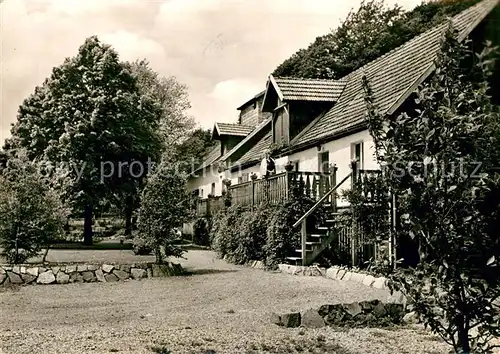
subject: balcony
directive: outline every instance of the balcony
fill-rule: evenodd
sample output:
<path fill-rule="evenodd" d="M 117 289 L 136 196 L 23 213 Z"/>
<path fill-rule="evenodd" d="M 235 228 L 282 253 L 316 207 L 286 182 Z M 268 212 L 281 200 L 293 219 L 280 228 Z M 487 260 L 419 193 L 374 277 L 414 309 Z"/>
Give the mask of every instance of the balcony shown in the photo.
<path fill-rule="evenodd" d="M 288 171 L 272 175 L 267 178 L 257 179 L 227 187 L 231 197 L 231 205 L 238 205 L 251 208 L 264 202 L 272 204 L 277 204 L 289 198 L 294 188 L 301 193 L 315 200 L 319 200 L 332 188 L 336 185 L 336 172 L 337 168 L 333 168 L 333 173 L 314 172 Z M 213 215 L 224 207 L 223 197 L 218 196 L 205 199 L 199 200 L 197 207 L 197 216 L 204 216 Z M 329 196 L 329 203 L 333 208 L 336 204 L 336 195 Z"/>

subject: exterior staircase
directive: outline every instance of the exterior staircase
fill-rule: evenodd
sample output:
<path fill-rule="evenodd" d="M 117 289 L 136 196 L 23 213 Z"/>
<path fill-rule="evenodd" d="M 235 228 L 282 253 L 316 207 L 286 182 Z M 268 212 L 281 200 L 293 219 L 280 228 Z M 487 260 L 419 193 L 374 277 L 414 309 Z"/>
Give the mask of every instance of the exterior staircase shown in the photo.
<path fill-rule="evenodd" d="M 293 229 L 301 226 L 301 249 L 296 249 L 296 255 L 286 258 L 292 263 L 305 266 L 310 264 L 335 240 L 340 238 L 342 230 L 339 226 L 341 217 L 347 216 L 351 208 L 347 207 L 337 207 L 337 191 L 348 179 L 352 177 L 353 173 L 351 172 L 328 192 L 307 212 L 293 225 Z M 314 214 L 320 207 L 325 208 L 329 210 L 324 221 L 318 225 L 314 225 L 313 229 L 309 231 L 307 223 L 308 218 Z"/>
<path fill-rule="evenodd" d="M 351 216 L 349 207 L 336 207 L 337 210 L 328 212 L 326 219 L 318 225 L 309 230 L 306 229 L 306 236 L 304 253 L 302 248 L 295 250 L 295 255 L 286 258 L 291 263 L 297 265 L 311 265 L 319 255 L 334 242 L 341 242 L 344 231 L 341 225 L 341 219 Z M 325 207 L 329 208 L 331 204 L 326 204 Z"/>
<path fill-rule="evenodd" d="M 369 201 L 380 202 L 379 196 L 374 195 L 367 182 L 371 176 L 378 175 L 381 170 L 363 170 L 359 169 L 356 161 L 353 161 L 351 168 L 351 173 L 344 177 L 341 182 L 337 184 L 322 196 L 315 205 L 300 218 L 293 226 L 294 229 L 300 226 L 301 232 L 301 245 L 300 249 L 295 250 L 295 254 L 286 259 L 293 264 L 307 266 L 313 263 L 316 258 L 326 249 L 332 244 L 337 247 L 339 254 L 349 254 L 351 264 L 354 264 L 360 260 L 358 255 L 362 250 L 363 244 L 353 236 L 353 230 L 351 209 L 349 206 L 341 207 L 337 206 L 337 197 L 339 189 L 349 178 L 352 186 L 357 185 L 361 186 L 362 193 L 367 196 Z M 311 217 L 326 209 L 327 211 L 325 220 L 316 225 L 311 225 L 312 223 L 307 220 Z"/>

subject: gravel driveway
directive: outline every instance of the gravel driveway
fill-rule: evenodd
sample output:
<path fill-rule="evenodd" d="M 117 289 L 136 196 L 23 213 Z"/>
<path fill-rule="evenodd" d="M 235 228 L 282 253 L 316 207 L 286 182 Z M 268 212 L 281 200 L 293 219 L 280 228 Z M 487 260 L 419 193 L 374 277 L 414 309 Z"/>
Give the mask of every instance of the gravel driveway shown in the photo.
<path fill-rule="evenodd" d="M 345 330 L 326 328 L 317 330 L 280 328 L 270 323 L 269 314 L 273 311 L 302 310 L 328 303 L 348 302 L 379 298 L 385 300 L 388 293 L 358 284 L 335 281 L 317 277 L 302 277 L 286 275 L 230 265 L 215 258 L 211 251 L 189 251 L 187 260 L 180 261 L 185 267 L 196 272 L 192 276 L 109 283 L 73 284 L 54 286 L 28 286 L 15 291 L 0 292 L 0 347 L 6 353 L 76 354 L 91 353 L 154 353 L 151 348 L 156 345 L 158 353 L 229 353 L 326 353 L 349 354 L 362 353 L 393 354 L 414 353 L 437 354 L 446 352 L 446 347 L 438 340 L 419 329 L 380 330 L 376 329 Z M 160 346 L 170 351 L 159 351 Z"/>

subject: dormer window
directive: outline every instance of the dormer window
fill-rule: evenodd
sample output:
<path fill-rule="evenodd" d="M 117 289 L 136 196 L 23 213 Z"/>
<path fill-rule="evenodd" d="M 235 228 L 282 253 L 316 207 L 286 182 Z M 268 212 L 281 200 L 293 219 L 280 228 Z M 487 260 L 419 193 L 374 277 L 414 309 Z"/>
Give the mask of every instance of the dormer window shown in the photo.
<path fill-rule="evenodd" d="M 276 78 L 271 75 L 268 81 L 267 88 L 265 92 L 262 111 L 273 113 L 273 143 L 289 143 L 318 116 L 332 107 L 339 99 L 345 87 L 345 82 L 340 80 L 299 79 L 299 78 Z"/>

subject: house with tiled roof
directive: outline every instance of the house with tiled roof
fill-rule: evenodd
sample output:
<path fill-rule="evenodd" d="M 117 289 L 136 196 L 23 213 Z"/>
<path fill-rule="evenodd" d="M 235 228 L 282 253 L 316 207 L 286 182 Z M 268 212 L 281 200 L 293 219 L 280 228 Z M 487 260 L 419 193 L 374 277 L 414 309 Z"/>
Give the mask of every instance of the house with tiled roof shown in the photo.
<path fill-rule="evenodd" d="M 188 182 L 188 187 L 199 195 L 203 200 L 211 196 L 221 196 L 223 189 L 223 180 L 227 177 L 231 175 L 225 172 L 228 160 L 227 157 L 231 151 L 236 150 L 241 154 L 247 152 L 240 146 L 242 141 L 247 141 L 254 142 L 255 132 L 259 132 L 263 122 L 269 121 L 271 114 L 262 110 L 262 107 L 265 91 L 262 91 L 257 94 L 238 107 L 239 114 L 235 123 L 220 122 L 216 122 L 212 130 L 212 139 L 218 142 L 208 151 L 201 164 L 195 167 Z M 235 177 L 235 182 L 239 182 L 238 177 Z M 243 181 L 241 175 L 239 181 Z"/>
<path fill-rule="evenodd" d="M 255 184 L 261 179 L 260 164 L 266 151 L 275 152 L 274 157 L 276 161 L 275 190 L 284 188 L 293 180 L 306 181 L 308 194 L 319 199 L 340 180 L 351 173 L 352 159 L 357 161 L 359 170 L 371 171 L 379 168 L 374 156 L 374 144 L 367 128 L 363 83 L 364 76 L 369 80 L 373 93 L 374 102 L 383 114 L 393 116 L 402 111 L 416 89 L 421 84 L 433 73 L 443 34 L 447 28 L 448 23 L 443 23 L 409 40 L 404 44 L 338 80 L 323 80 L 277 77 L 270 76 L 267 81 L 266 90 L 259 94 L 259 103 L 252 114 L 263 118 L 251 121 L 257 124 L 247 124 L 243 119 L 233 126 L 215 126 L 214 138 L 220 139 L 231 131 L 235 135 L 217 160 L 221 169 L 219 180 L 226 179 L 232 180 L 230 188 L 235 203 L 254 202 L 261 197 L 254 194 L 264 190 Z M 500 28 L 500 23 L 493 23 L 500 17 L 491 15 L 499 12 L 499 0 L 484 0 L 454 16 L 451 20 L 461 39 L 477 36 L 483 40 L 487 29 Z M 276 191 L 273 198 L 287 197 L 285 192 Z M 296 259 L 305 262 L 305 245 L 301 256 Z M 350 180 L 346 180 L 341 189 L 350 188 Z M 224 189 L 222 185 L 215 195 L 220 195 Z M 339 199 L 337 204 L 341 207 L 346 202 Z M 252 175 L 256 178 L 253 183 L 248 177 Z M 307 262 L 314 258 L 309 256 Z"/>

